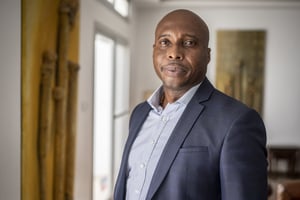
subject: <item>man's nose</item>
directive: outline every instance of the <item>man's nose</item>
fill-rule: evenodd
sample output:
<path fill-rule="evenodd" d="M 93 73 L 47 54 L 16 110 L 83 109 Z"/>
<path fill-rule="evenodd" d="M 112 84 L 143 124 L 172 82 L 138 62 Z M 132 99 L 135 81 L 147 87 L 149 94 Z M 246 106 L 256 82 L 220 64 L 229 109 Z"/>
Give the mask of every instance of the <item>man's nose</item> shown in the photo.
<path fill-rule="evenodd" d="M 181 49 L 181 48 L 176 45 L 175 45 L 171 47 L 170 47 L 168 51 L 168 58 L 172 60 L 182 60 L 183 58 L 183 53 Z"/>

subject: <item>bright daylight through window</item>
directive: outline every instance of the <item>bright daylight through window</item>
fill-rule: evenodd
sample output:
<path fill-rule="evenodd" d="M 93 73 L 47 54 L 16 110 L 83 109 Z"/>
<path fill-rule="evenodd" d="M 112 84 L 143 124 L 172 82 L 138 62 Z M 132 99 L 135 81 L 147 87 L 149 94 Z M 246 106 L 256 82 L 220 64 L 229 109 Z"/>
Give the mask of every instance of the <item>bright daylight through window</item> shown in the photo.
<path fill-rule="evenodd" d="M 107 0 L 108 2 L 112 4 L 114 8 L 118 13 L 124 17 L 128 17 L 128 13 L 129 5 L 128 0 Z"/>
<path fill-rule="evenodd" d="M 129 102 L 129 51 L 128 46 L 102 34 L 97 33 L 95 38 L 94 83 L 94 119 L 93 160 L 93 200 L 107 200 L 111 199 L 113 187 L 119 167 L 125 139 L 127 137 L 127 133 Z"/>

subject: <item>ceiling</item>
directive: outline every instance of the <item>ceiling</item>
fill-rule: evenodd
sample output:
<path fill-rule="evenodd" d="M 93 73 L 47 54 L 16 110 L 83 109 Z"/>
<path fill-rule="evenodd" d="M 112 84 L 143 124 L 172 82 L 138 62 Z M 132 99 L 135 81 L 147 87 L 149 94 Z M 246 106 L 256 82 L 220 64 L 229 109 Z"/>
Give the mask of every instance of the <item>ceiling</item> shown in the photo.
<path fill-rule="evenodd" d="M 132 1 L 137 3 L 139 2 L 143 3 L 142 2 L 161 3 L 167 2 L 171 3 L 169 2 L 192 3 L 211 2 L 258 2 L 256 3 L 263 2 L 296 2 L 300 2 L 300 0 L 132 0 Z"/>
<path fill-rule="evenodd" d="M 298 6 L 300 2 L 300 0 L 130 0 L 133 2 L 137 5 L 142 6 L 156 6 L 185 5 L 211 5 L 216 6 L 225 5 L 223 6 L 230 5 L 272 5 L 276 6 L 277 5 L 281 5 L 294 4 Z"/>
<path fill-rule="evenodd" d="M 195 2 L 193 3 L 198 2 L 285 2 L 290 0 L 230 0 L 232 1 L 228 0 L 142 0 L 140 1 L 144 1 L 161 2 Z M 289 1 L 295 2 L 299 2 L 299 0 L 291 0 Z"/>

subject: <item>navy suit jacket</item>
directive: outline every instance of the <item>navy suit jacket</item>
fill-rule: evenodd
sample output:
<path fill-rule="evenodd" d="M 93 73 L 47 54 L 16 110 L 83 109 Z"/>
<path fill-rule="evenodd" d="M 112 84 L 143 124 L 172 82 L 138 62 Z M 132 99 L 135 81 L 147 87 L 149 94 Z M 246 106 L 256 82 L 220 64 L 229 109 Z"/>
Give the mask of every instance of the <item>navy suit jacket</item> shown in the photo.
<path fill-rule="evenodd" d="M 234 99 L 216 90 L 206 78 L 189 103 L 177 124 L 164 149 L 153 176 L 147 195 L 146 199 L 165 200 L 267 200 L 267 169 L 266 134 L 263 122 L 257 112 Z M 151 108 L 147 102 L 138 105 L 134 110 L 131 116 L 129 127 L 129 135 L 125 147 L 118 177 L 115 187 L 114 196 L 114 200 L 124 200 L 126 193 L 126 176 L 128 157 L 130 149 L 144 122 Z"/>

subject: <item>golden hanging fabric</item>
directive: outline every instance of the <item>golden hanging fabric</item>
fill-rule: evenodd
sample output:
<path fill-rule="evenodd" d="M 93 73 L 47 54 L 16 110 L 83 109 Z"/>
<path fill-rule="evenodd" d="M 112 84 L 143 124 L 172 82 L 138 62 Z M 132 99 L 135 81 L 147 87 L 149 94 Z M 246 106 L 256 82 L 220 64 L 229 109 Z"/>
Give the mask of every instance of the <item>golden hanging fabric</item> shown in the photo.
<path fill-rule="evenodd" d="M 78 69 L 78 37 L 79 28 L 78 19 L 78 0 L 46 0 L 42 1 L 36 0 L 24 0 L 22 3 L 22 188 L 22 200 L 73 200 L 74 171 L 76 132 Z"/>

